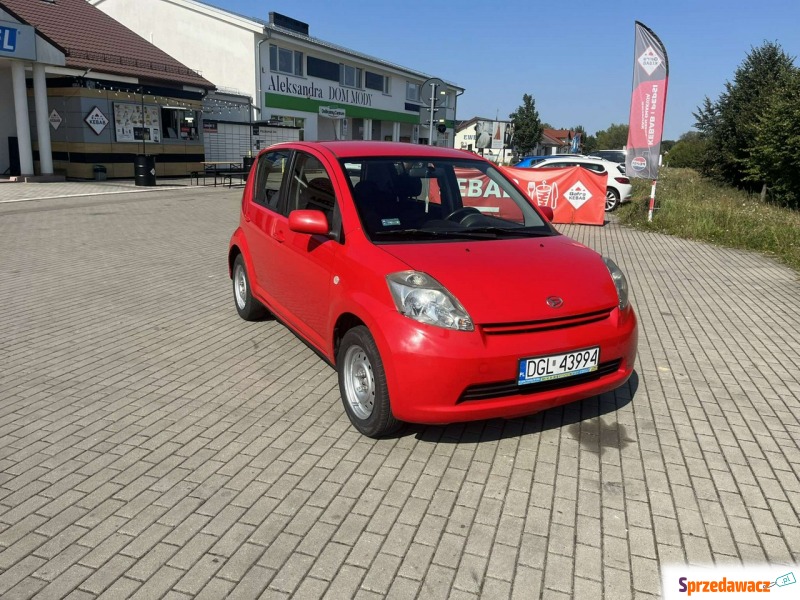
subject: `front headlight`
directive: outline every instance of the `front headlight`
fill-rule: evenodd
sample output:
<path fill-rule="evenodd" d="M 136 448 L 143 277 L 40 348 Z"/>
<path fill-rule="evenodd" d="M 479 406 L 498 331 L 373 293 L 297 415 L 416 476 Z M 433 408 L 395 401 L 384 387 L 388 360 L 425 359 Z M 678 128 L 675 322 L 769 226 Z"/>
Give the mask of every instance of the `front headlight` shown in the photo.
<path fill-rule="evenodd" d="M 628 286 L 626 278 L 624 274 L 621 270 L 611 259 L 604 257 L 603 259 L 609 271 L 616 288 L 618 297 L 618 305 L 621 310 L 627 307 L 629 302 L 628 295 Z"/>
<path fill-rule="evenodd" d="M 391 294 L 397 308 L 400 313 L 419 322 L 450 329 L 465 331 L 472 331 L 474 327 L 470 317 L 455 297 L 451 294 L 437 281 L 425 273 L 414 271 L 404 271 L 387 275 L 387 283 Z"/>

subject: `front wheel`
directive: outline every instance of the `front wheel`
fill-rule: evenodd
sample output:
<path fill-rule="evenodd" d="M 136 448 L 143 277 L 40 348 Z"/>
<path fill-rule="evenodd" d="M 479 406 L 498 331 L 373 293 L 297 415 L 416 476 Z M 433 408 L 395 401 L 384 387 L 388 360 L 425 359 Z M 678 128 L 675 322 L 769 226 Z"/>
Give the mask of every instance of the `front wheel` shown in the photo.
<path fill-rule="evenodd" d="M 373 438 L 385 436 L 397 430 L 401 424 L 393 415 L 391 410 L 385 373 L 379 352 L 372 336 L 365 326 L 358 326 L 348 330 L 341 342 L 337 355 L 337 366 L 340 392 L 346 414 L 356 429 L 364 435 Z"/>
<path fill-rule="evenodd" d="M 605 212 L 611 212 L 615 210 L 620 204 L 620 200 L 619 195 L 616 190 L 609 187 L 607 189 L 605 205 Z"/>
<path fill-rule="evenodd" d="M 243 257 L 240 253 L 234 261 L 233 270 L 233 289 L 235 304 L 237 312 L 241 318 L 247 321 L 255 321 L 263 319 L 267 313 L 266 308 L 257 300 L 252 295 L 251 288 Z"/>

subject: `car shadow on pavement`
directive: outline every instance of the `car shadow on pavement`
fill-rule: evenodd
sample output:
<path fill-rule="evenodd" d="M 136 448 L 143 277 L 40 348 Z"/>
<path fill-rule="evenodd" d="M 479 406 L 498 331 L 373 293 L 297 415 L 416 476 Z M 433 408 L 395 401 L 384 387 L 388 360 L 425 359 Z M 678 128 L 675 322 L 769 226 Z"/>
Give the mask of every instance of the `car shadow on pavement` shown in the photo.
<path fill-rule="evenodd" d="M 579 440 L 583 449 L 602 455 L 603 451 L 608 448 L 622 449 L 633 441 L 625 425 L 612 416 L 604 419 L 605 415 L 611 415 L 632 401 L 639 387 L 639 378 L 635 369 L 627 383 L 613 391 L 516 419 L 496 419 L 453 424 L 442 426 L 407 424 L 393 436 L 398 438 L 414 435 L 419 441 L 437 443 L 481 443 L 498 441 L 504 439 L 542 433 L 551 430 L 561 428 L 573 439 Z"/>

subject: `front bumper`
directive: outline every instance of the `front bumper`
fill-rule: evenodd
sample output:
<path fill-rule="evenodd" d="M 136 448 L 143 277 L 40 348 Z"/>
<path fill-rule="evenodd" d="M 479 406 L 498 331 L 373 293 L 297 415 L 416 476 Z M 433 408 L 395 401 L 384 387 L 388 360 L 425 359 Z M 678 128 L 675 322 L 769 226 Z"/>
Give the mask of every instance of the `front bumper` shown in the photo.
<path fill-rule="evenodd" d="M 613 390 L 625 383 L 633 371 L 637 344 L 637 322 L 633 309 L 629 307 L 624 311 L 612 310 L 606 318 L 591 323 L 533 332 L 491 334 L 479 326 L 472 332 L 460 332 L 422 325 L 395 312 L 382 320 L 381 351 L 386 372 L 392 411 L 396 418 L 409 422 L 436 424 L 496 418 L 515 418 Z M 558 380 L 545 385 L 517 386 L 516 382 L 520 359 L 561 353 L 595 346 L 600 346 L 600 368 L 597 373 Z"/>

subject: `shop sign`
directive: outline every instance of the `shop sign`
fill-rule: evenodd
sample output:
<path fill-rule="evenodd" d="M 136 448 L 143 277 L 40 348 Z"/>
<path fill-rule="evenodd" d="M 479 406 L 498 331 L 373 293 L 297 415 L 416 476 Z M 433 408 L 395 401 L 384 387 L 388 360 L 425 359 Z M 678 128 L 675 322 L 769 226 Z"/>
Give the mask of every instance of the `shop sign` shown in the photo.
<path fill-rule="evenodd" d="M 203 131 L 206 133 L 218 133 L 218 123 L 215 121 L 203 121 Z"/>
<path fill-rule="evenodd" d="M 59 127 L 62 122 L 62 118 L 54 108 L 49 117 L 49 121 L 54 130 L 58 130 Z"/>
<path fill-rule="evenodd" d="M 104 129 L 105 129 L 109 122 L 109 121 L 96 105 L 84 120 L 95 133 L 96 135 L 100 135 Z"/>
<path fill-rule="evenodd" d="M 340 102 L 367 107 L 373 106 L 373 93 L 336 86 L 328 86 L 326 90 L 313 82 L 294 83 L 288 76 L 271 76 L 267 87 L 267 91 L 327 101 Z"/>
<path fill-rule="evenodd" d="M 0 56 L 5 57 L 32 60 L 36 60 L 36 52 L 35 31 L 33 27 L 28 25 L 0 20 Z"/>
<path fill-rule="evenodd" d="M 324 117 L 332 119 L 342 119 L 346 118 L 346 110 L 341 108 L 321 106 L 319 109 L 319 114 Z"/>

